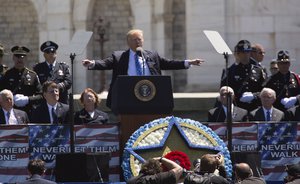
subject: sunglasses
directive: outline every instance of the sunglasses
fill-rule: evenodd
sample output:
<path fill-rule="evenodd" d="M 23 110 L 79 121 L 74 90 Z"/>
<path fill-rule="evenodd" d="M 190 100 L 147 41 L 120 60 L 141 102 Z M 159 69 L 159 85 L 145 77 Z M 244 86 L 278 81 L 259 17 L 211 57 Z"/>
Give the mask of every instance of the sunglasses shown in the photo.
<path fill-rule="evenodd" d="M 54 51 L 46 51 L 44 52 L 48 54 L 52 53 L 52 54 L 57 52 L 53 50 Z"/>
<path fill-rule="evenodd" d="M 26 55 L 17 54 L 13 55 L 18 58 L 24 58 Z"/>

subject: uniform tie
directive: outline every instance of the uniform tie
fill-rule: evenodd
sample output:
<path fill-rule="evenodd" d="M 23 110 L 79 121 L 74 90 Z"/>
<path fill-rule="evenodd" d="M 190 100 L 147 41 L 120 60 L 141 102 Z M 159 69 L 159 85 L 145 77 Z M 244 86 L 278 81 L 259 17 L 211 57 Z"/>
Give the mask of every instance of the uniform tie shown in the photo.
<path fill-rule="evenodd" d="M 49 68 L 51 72 L 53 68 L 53 64 L 49 64 Z"/>
<path fill-rule="evenodd" d="M 139 57 L 136 53 L 135 55 L 135 62 L 137 75 L 140 76 L 142 75 L 142 70 L 141 66 L 139 62 Z"/>
<path fill-rule="evenodd" d="M 267 118 L 266 116 L 266 121 L 270 121 L 271 119 L 270 115 L 270 111 L 267 111 L 266 114 Z"/>

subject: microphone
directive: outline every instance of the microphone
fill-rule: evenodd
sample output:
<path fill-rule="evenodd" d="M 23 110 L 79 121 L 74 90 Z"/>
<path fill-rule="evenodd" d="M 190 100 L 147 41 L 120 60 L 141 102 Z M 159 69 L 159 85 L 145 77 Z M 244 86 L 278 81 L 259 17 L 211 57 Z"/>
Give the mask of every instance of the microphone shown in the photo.
<path fill-rule="evenodd" d="M 142 58 L 142 74 L 145 75 L 145 61 L 143 53 L 143 48 L 141 47 L 137 47 L 136 50 L 136 54 Z"/>

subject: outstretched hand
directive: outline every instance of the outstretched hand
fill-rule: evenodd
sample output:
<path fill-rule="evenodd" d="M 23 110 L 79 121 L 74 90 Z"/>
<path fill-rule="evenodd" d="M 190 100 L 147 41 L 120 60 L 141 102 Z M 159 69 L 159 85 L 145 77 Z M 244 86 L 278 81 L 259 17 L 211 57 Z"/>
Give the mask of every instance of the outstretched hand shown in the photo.
<path fill-rule="evenodd" d="M 84 67 L 89 67 L 93 65 L 94 64 L 94 60 L 91 60 L 85 59 L 81 61 L 83 62 L 82 63 Z"/>
<path fill-rule="evenodd" d="M 204 59 L 194 59 L 192 60 L 188 60 L 189 65 L 193 65 L 200 66 L 204 61 Z"/>

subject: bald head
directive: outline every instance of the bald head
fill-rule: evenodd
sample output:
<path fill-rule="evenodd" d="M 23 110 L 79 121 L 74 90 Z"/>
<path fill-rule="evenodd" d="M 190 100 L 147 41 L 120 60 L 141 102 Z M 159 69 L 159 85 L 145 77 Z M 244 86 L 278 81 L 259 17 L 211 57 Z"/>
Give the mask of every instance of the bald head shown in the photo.
<path fill-rule="evenodd" d="M 236 164 L 235 167 L 236 178 L 242 180 L 243 180 L 252 176 L 253 176 L 253 174 L 252 170 L 248 164 L 246 163 L 238 163 L 240 164 Z"/>

